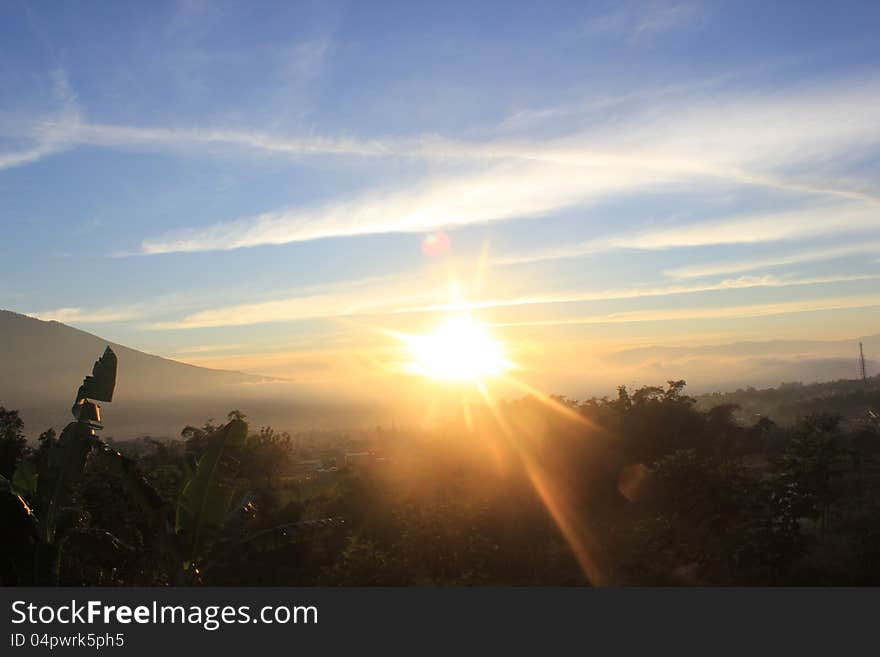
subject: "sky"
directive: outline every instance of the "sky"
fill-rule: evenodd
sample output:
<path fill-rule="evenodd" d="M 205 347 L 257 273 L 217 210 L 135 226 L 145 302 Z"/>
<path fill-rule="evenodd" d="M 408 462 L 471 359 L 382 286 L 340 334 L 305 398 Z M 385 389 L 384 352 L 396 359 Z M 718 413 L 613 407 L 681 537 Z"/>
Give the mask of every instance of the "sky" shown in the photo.
<path fill-rule="evenodd" d="M 451 312 L 468 311 L 488 326 L 532 386 L 572 395 L 616 382 L 652 382 L 636 369 L 615 369 L 614 354 L 642 347 L 711 345 L 758 340 L 842 340 L 880 333 L 880 8 L 878 2 L 370 2 L 34 2 L 0 1 L 0 307 L 69 324 L 123 344 L 185 362 L 283 377 L 307 385 L 355 392 L 398 370 L 401 347 L 394 334 L 427 332 Z"/>

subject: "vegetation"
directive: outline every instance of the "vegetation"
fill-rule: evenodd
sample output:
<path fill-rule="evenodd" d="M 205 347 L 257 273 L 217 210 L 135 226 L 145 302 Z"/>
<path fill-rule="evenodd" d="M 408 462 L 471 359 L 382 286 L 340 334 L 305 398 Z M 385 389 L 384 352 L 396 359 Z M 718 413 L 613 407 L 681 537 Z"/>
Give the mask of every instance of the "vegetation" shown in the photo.
<path fill-rule="evenodd" d="M 864 380 L 839 380 L 816 383 L 786 382 L 774 388 L 758 389 L 751 387 L 730 392 L 702 395 L 697 398 L 698 407 L 704 410 L 720 405 L 728 404 L 737 406 L 737 414 L 741 422 L 751 423 L 762 417 L 771 417 L 780 424 L 791 425 L 806 415 L 818 412 L 842 416 L 844 424 L 851 423 L 856 428 L 871 411 L 875 412 L 880 404 L 880 376 L 873 376 Z"/>
<path fill-rule="evenodd" d="M 49 429 L 32 450 L 24 439 L 24 423 L 16 412 L 0 408 L 0 515 L 5 534 L 0 546 L 0 576 L 3 584 L 130 585 L 745 585 L 822 584 L 875 585 L 880 583 L 880 428 L 876 404 L 857 417 L 813 412 L 784 427 L 763 416 L 744 424 L 740 408 L 730 402 L 708 407 L 686 394 L 684 380 L 583 401 L 529 397 L 473 412 L 430 431 L 377 430 L 356 435 L 329 433 L 294 436 L 265 427 L 252 433 L 242 412 L 230 411 L 226 423 L 184 427 L 179 440 L 144 438 L 123 443 L 99 440 L 87 397 L 111 399 L 116 357 L 108 367 L 105 355 L 78 393 L 72 421 L 58 437 Z"/>

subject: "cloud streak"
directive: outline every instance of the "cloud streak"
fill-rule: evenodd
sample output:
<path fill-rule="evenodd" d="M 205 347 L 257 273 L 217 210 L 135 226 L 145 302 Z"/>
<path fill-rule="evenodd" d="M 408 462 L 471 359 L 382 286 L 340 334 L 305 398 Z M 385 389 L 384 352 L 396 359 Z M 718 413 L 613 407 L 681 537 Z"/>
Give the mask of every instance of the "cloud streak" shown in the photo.
<path fill-rule="evenodd" d="M 613 10 L 590 19 L 581 30 L 581 34 L 587 38 L 606 37 L 624 37 L 631 43 L 636 43 L 643 36 L 682 29 L 693 25 L 702 14 L 702 7 L 694 2 L 633 2 L 635 3 L 620 4 Z"/>
<path fill-rule="evenodd" d="M 281 244 L 327 238 L 398 232 L 420 232 L 528 217 L 538 217 L 571 205 L 587 203 L 592 198 L 631 189 L 638 184 L 645 188 L 669 182 L 669 178 L 657 172 L 629 173 L 614 169 L 574 167 L 520 162 L 495 167 L 469 175 L 439 179 L 412 189 L 384 194 L 369 194 L 352 200 L 306 209 L 293 208 L 220 223 L 201 229 L 176 232 L 143 242 L 142 251 L 147 254 L 225 250 L 271 244 Z"/>
<path fill-rule="evenodd" d="M 465 142 L 427 136 L 415 139 L 302 136 L 280 136 L 249 130 L 147 127 L 92 123 L 83 120 L 68 90 L 65 94 L 65 112 L 59 120 L 44 121 L 31 129 L 32 148 L 0 156 L 0 168 L 24 165 L 56 152 L 81 145 L 140 150 L 172 150 L 232 148 L 296 157 L 327 155 L 378 158 L 407 157 L 455 164 L 460 174 L 401 184 L 393 191 L 374 190 L 342 200 L 334 199 L 312 207 L 295 206 L 146 238 L 139 251 L 144 254 L 222 250 L 378 233 L 415 232 L 547 215 L 565 209 L 580 207 L 602 198 L 637 193 L 649 188 L 689 188 L 708 180 L 772 188 L 806 196 L 817 205 L 807 219 L 801 214 L 756 218 L 704 224 L 663 232 L 610 240 L 611 248 L 668 248 L 677 244 L 748 243 L 835 232 L 827 215 L 820 218 L 830 199 L 849 204 L 846 220 L 837 219 L 837 227 L 877 225 L 859 211 L 880 206 L 880 199 L 870 186 L 845 187 L 822 180 L 833 163 L 869 153 L 880 143 L 880 79 L 870 78 L 799 87 L 763 94 L 668 98 L 650 110 L 623 111 L 619 120 L 550 141 L 500 139 Z M 562 254 L 536 257 L 573 257 L 603 245 L 587 243 Z M 805 173 L 792 177 L 792 168 Z"/>
<path fill-rule="evenodd" d="M 134 320 L 143 316 L 143 309 L 131 307 L 119 308 L 109 308 L 90 310 L 79 307 L 65 307 L 52 310 L 26 313 L 30 316 L 45 321 L 55 321 L 70 324 L 97 324 L 122 322 Z"/>
<path fill-rule="evenodd" d="M 778 288 L 819 285 L 880 279 L 880 275 L 856 275 L 784 279 L 772 276 L 744 277 L 712 283 L 645 288 L 551 293 L 542 293 L 526 296 L 447 303 L 448 291 L 442 287 L 430 288 L 423 279 L 416 279 L 391 285 L 366 285 L 356 291 L 332 291 L 263 302 L 231 305 L 190 314 L 177 321 L 154 323 L 149 327 L 162 330 L 193 329 L 226 326 L 241 326 L 266 323 L 287 322 L 370 315 L 379 316 L 425 313 L 442 313 L 549 304 L 562 304 L 661 297 L 750 288 Z"/>
<path fill-rule="evenodd" d="M 839 246 L 804 250 L 791 253 L 775 255 L 763 258 L 718 262 L 711 264 L 681 267 L 667 270 L 662 273 L 673 278 L 695 278 L 729 274 L 790 265 L 836 259 L 861 254 L 872 254 L 880 251 L 880 242 L 874 241 Z"/>
<path fill-rule="evenodd" d="M 800 89 L 781 97 L 713 98 L 691 105 L 670 104 L 648 115 L 635 115 L 621 124 L 544 143 L 505 141 L 466 143 L 436 139 L 407 144 L 340 145 L 359 153 L 476 160 L 481 165 L 462 175 L 419 183 L 390 194 L 368 193 L 343 203 L 336 201 L 318 207 L 286 209 L 145 240 L 141 250 L 147 254 L 217 250 L 378 233 L 421 231 L 538 216 L 583 205 L 599 198 L 638 192 L 653 186 L 693 185 L 708 178 L 736 184 L 763 186 L 824 200 L 807 220 L 799 213 L 775 218 L 769 227 L 764 217 L 683 228 L 678 234 L 685 244 L 740 243 L 789 238 L 793 235 L 832 232 L 828 215 L 818 216 L 830 199 L 852 203 L 845 223 L 838 218 L 835 225 L 872 226 L 877 222 L 856 214 L 868 207 L 877 209 L 880 198 L 870 191 L 838 187 L 815 179 L 793 180 L 785 173 L 791 166 L 824 168 L 834 159 L 868 151 L 880 142 L 880 83 L 873 81 L 858 85 Z M 635 248 L 656 248 L 658 234 L 641 241 Z"/>
<path fill-rule="evenodd" d="M 735 279 L 728 279 L 713 283 L 668 286 L 649 288 L 639 287 L 626 289 L 561 293 L 514 298 L 440 304 L 402 308 L 394 311 L 398 313 L 423 312 L 448 312 L 519 306 L 576 303 L 601 301 L 635 299 L 672 296 L 740 289 L 763 288 L 778 288 L 852 282 L 880 279 L 880 275 L 865 275 L 794 278 L 779 278 L 771 275 L 757 276 L 745 276 Z"/>
<path fill-rule="evenodd" d="M 796 313 L 851 309 L 867 308 L 880 306 L 880 295 L 864 295 L 858 296 L 825 298 L 802 301 L 717 307 L 713 308 L 696 308 L 653 310 L 639 310 L 558 320 L 545 320 L 518 322 L 499 322 L 491 325 L 505 327 L 556 326 L 568 325 L 661 322 L 683 320 L 724 319 L 740 319 Z"/>
<path fill-rule="evenodd" d="M 880 214 L 875 207 L 855 203 L 841 204 L 822 204 L 796 211 L 744 215 L 715 220 L 707 220 L 662 228 L 646 229 L 625 234 L 618 234 L 579 243 L 513 252 L 493 258 L 492 263 L 496 265 L 511 265 L 579 257 L 614 250 L 658 250 L 719 245 L 754 244 L 875 230 L 880 228 Z M 706 274 L 734 272 L 760 268 L 760 264 L 753 267 L 739 263 L 726 270 L 722 265 L 715 271 L 710 267 L 706 267 Z"/>

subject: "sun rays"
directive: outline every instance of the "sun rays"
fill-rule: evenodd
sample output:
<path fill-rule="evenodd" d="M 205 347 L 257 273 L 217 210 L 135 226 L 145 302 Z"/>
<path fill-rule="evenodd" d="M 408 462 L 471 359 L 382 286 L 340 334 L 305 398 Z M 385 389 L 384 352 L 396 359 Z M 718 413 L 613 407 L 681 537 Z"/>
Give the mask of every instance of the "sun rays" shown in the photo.
<path fill-rule="evenodd" d="M 489 327 L 467 311 L 452 311 L 434 328 L 426 332 L 414 334 L 384 331 L 398 341 L 402 354 L 402 371 L 447 389 L 457 390 L 459 410 L 466 432 L 481 436 L 484 447 L 501 462 L 505 453 L 513 457 L 570 549 L 587 580 L 598 586 L 610 582 L 608 571 L 603 565 L 602 549 L 593 538 L 576 499 L 569 493 L 570 483 L 559 479 L 541 456 L 539 435 L 509 421 L 504 404 L 492 390 L 502 387 L 525 394 L 551 410 L 565 421 L 589 430 L 596 429 L 583 415 L 562 400 L 550 396 L 512 375 L 518 366 L 508 355 L 508 346 L 490 332 Z M 496 427 L 491 431 L 474 431 L 474 412 L 480 405 L 487 409 L 489 421 Z M 435 395 L 427 394 L 425 416 L 434 416 L 436 403 Z M 450 283 L 450 292 L 456 305 L 463 308 L 458 285 Z"/>
<path fill-rule="evenodd" d="M 512 368 L 513 364 L 505 356 L 501 345 L 489 332 L 486 327 L 468 315 L 453 315 L 429 333 L 424 335 L 403 336 L 410 359 L 404 366 L 407 371 L 437 380 L 477 382 L 489 377 L 498 377 Z"/>

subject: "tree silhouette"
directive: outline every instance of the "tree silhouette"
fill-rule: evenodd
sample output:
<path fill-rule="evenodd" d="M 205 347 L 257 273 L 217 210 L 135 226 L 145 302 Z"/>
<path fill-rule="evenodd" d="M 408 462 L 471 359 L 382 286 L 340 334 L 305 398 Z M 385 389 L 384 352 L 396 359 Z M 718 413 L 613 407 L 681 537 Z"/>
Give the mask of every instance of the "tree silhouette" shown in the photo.
<path fill-rule="evenodd" d="M 0 405 L 0 475 L 7 478 L 11 478 L 17 464 L 28 452 L 27 440 L 24 434 L 24 423 L 17 410 L 8 410 Z"/>

